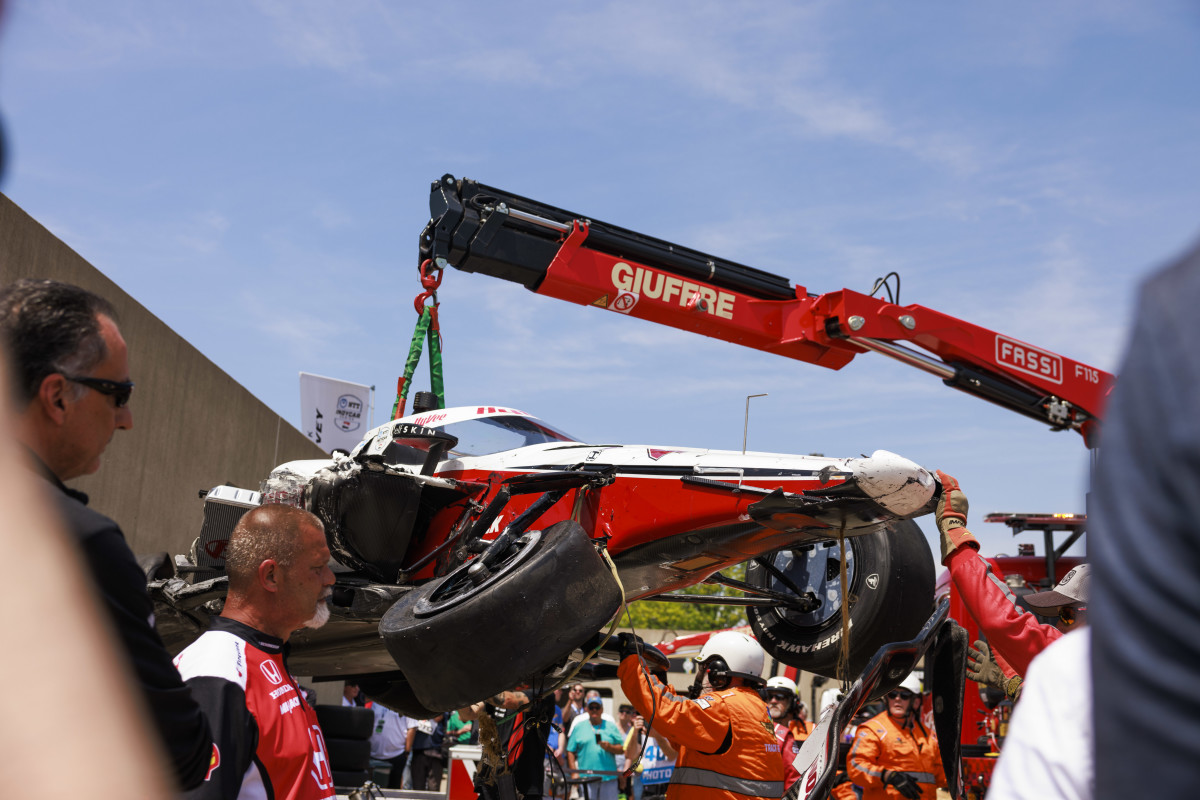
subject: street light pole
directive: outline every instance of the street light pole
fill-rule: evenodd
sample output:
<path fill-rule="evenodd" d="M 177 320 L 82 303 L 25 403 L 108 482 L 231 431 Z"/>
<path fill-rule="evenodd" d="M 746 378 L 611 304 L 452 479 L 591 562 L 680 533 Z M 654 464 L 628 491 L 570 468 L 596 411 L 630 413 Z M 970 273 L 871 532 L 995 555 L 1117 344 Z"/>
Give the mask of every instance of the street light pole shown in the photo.
<path fill-rule="evenodd" d="M 748 423 L 749 409 L 750 401 L 752 398 L 769 396 L 767 393 L 761 393 L 746 396 L 746 403 L 744 427 L 743 444 L 742 454 L 745 454 L 747 447 Z"/>

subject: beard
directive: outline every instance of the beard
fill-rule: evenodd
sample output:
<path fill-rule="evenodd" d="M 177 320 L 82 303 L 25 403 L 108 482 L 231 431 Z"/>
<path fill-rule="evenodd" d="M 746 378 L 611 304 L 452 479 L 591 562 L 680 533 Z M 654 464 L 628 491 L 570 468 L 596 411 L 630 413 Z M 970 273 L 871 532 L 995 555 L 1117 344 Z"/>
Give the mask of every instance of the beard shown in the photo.
<path fill-rule="evenodd" d="M 330 617 L 330 610 L 328 606 L 328 601 L 332 594 L 332 589 L 327 588 L 318 599 L 314 612 L 314 616 L 304 623 L 304 628 L 315 629 L 319 629 L 329 621 Z"/>

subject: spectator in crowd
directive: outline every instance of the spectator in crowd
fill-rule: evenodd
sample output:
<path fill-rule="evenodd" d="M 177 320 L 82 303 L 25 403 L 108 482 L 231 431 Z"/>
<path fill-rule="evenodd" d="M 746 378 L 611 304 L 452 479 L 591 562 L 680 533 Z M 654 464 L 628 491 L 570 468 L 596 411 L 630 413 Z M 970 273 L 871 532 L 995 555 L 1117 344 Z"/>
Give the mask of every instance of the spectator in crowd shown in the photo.
<path fill-rule="evenodd" d="M 569 688 L 567 701 L 562 710 L 563 718 L 563 731 L 569 732 L 573 722 L 576 717 L 584 713 L 585 687 L 580 683 L 572 683 Z"/>
<path fill-rule="evenodd" d="M 630 776 L 629 793 L 631 800 L 642 800 L 644 792 L 643 776 L 645 764 L 644 758 L 660 758 L 665 761 L 675 760 L 677 753 L 676 749 L 665 737 L 648 727 L 644 718 L 635 712 L 635 716 L 625 739 L 624 748 L 627 768 L 632 767 L 632 772 Z"/>
<path fill-rule="evenodd" d="M 594 700 L 601 702 L 603 708 L 603 697 L 599 690 L 591 689 L 586 692 L 584 703 L 586 712 L 586 706 Z M 583 724 L 589 721 L 589 715 L 585 713 L 574 718 L 567 729 L 569 735 L 572 730 L 579 724 Z M 602 712 L 602 719 L 616 726 L 617 724 L 614 718 L 608 712 Z"/>
<path fill-rule="evenodd" d="M 202 785 L 187 795 L 194 800 L 239 800 L 262 797 L 332 799 L 334 791 L 327 750 L 314 709 L 303 697 L 284 660 L 285 646 L 292 633 L 301 627 L 320 628 L 329 618 L 328 600 L 334 581 L 323 525 L 318 518 L 305 510 L 285 505 L 265 505 L 247 512 L 235 527 L 225 552 L 228 593 L 220 616 L 212 620 L 210 628 L 176 658 L 176 665 L 210 720 L 216 739 L 209 773 Z"/>
<path fill-rule="evenodd" d="M 764 685 L 761 675 L 765 659 L 764 651 L 752 637 L 736 631 L 723 631 L 711 636 L 697 657 L 697 676 L 694 688 L 697 700 L 681 697 L 644 668 L 640 654 L 645 647 L 637 637 L 625 633 L 621 637 L 621 661 L 618 670 L 623 691 L 642 716 L 652 718 L 654 728 L 668 736 L 680 753 L 667 792 L 668 800 L 741 800 L 746 797 L 780 797 L 783 793 L 784 771 L 774 730 L 765 705 L 757 691 Z"/>
<path fill-rule="evenodd" d="M 785 778 L 785 791 L 800 777 L 793 763 L 801 745 L 813 730 L 813 726 L 800 716 L 800 703 L 796 695 L 797 688 L 795 682 L 785 676 L 776 676 L 769 679 L 764 693 L 768 710 L 780 747 L 780 753 L 784 764 Z"/>
<path fill-rule="evenodd" d="M 626 740 L 631 729 L 636 712 L 631 705 L 627 704 L 618 705 L 617 726 L 623 740 Z M 626 795 L 628 791 L 627 764 L 624 750 L 617 755 L 618 789 L 620 795 Z"/>
<path fill-rule="evenodd" d="M 362 705 L 359 701 L 360 695 L 360 688 L 358 684 L 354 682 L 347 681 L 344 685 L 342 700 L 341 705 L 343 706 L 356 707 Z"/>
<path fill-rule="evenodd" d="M 624 752 L 624 741 L 614 721 L 604 719 L 603 704 L 599 696 L 588 698 L 585 708 L 587 716 L 583 722 L 574 724 L 570 733 L 567 746 L 569 764 L 572 774 L 577 775 L 584 773 L 600 777 L 600 783 L 589 785 L 588 800 L 617 800 L 618 792 L 616 765 L 616 754 Z"/>
<path fill-rule="evenodd" d="M 0 345 L 0 496 L 0 549 L 20 565 L 0 585 L 0 607 L 15 611 L 5 617 L 5 640 L 23 645 L 45 639 L 47 620 L 54 620 L 53 658 L 11 657 L 0 661 L 0 783 L 6 795 L 31 794 L 42 800 L 63 800 L 79 796 L 84 786 L 88 800 L 127 800 L 132 785 L 143 800 L 174 797 L 172 776 L 156 731 L 147 724 L 138 687 L 128 678 L 128 661 L 105 618 L 78 547 L 52 509 L 43 483 L 28 470 L 24 450 L 17 445 L 12 426 L 8 364 Z M 47 713 L 46 697 L 39 686 L 53 686 L 53 707 L 70 710 L 69 734 L 60 714 Z M 23 613 L 32 596 L 37 596 L 37 614 Z M 48 574 L 57 582 L 53 591 L 44 591 Z"/>
<path fill-rule="evenodd" d="M 73 285 L 53 281 L 23 279 L 0 289 L 0 339 L 9 351 L 17 401 L 16 438 L 23 447 L 29 469 L 47 484 L 59 519 L 80 548 L 145 703 L 145 712 L 154 722 L 181 788 L 194 788 L 206 779 L 212 753 L 212 734 L 200 708 L 173 667 L 170 656 L 153 626 L 153 606 L 146 590 L 146 578 L 116 522 L 88 508 L 86 494 L 67 488 L 63 482 L 98 471 L 103 453 L 115 431 L 130 429 L 134 423 L 129 403 L 132 391 L 126 343 L 118 329 L 115 310 L 107 300 Z"/>
<path fill-rule="evenodd" d="M 416 732 L 412 744 L 412 752 L 410 770 L 414 790 L 440 791 L 445 766 L 445 756 L 443 745 L 446 732 L 445 714 L 439 714 L 432 718 L 418 721 L 415 726 Z"/>
<path fill-rule="evenodd" d="M 371 737 L 371 758 L 387 762 L 390 766 L 386 789 L 402 789 L 404 771 L 408 761 L 410 748 L 416 732 L 414 721 L 378 702 L 372 702 L 371 706 L 375 719 L 373 733 Z"/>
<path fill-rule="evenodd" d="M 555 777 L 561 778 L 565 777 L 567 767 L 565 753 L 567 737 L 563 714 L 562 703 L 563 697 L 568 693 L 560 686 L 555 691 L 555 705 L 552 711 L 552 722 L 546 745 L 548 751 L 545 764 L 546 777 L 544 783 L 544 794 L 548 794 Z"/>
<path fill-rule="evenodd" d="M 919 680 L 911 674 L 886 695 L 886 710 L 858 726 L 854 743 L 847 758 L 847 774 L 852 782 L 863 789 L 863 800 L 882 800 L 899 795 L 909 800 L 935 800 L 938 787 L 946 787 L 946 779 L 937 740 L 925 727 L 920 718 L 922 695 Z"/>
<path fill-rule="evenodd" d="M 474 732 L 474 723 L 463 719 L 458 710 L 454 710 L 450 715 L 447 725 L 447 735 L 453 745 L 463 744 L 467 744 L 472 741 Z"/>

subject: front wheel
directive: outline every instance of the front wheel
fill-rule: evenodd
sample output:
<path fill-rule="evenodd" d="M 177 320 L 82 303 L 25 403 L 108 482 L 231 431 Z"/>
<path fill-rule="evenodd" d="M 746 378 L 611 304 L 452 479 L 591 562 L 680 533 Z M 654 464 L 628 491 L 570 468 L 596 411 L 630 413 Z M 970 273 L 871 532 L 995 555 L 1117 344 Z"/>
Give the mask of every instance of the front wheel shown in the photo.
<path fill-rule="evenodd" d="M 920 528 L 910 520 L 900 520 L 872 533 L 846 539 L 846 579 L 850 601 L 850 646 L 847 678 L 858 675 L 879 647 L 890 642 L 906 641 L 917 634 L 933 609 L 935 574 L 932 552 Z M 840 548 L 836 541 L 776 551 L 765 557 L 794 587 L 816 596 L 820 604 L 810 612 L 784 607 L 750 607 L 747 615 L 758 641 L 771 656 L 786 664 L 821 675 L 839 678 L 838 663 L 841 653 L 843 588 L 841 584 Z M 785 583 L 755 560 L 747 568 L 747 583 L 776 591 L 792 593 Z"/>
<path fill-rule="evenodd" d="M 476 559 L 404 596 L 384 615 L 379 627 L 390 654 L 403 672 L 420 704 L 434 711 L 460 708 L 538 677 L 598 631 L 617 613 L 623 599 L 617 582 L 581 525 L 570 520 L 522 535 L 499 563 L 481 573 Z"/>

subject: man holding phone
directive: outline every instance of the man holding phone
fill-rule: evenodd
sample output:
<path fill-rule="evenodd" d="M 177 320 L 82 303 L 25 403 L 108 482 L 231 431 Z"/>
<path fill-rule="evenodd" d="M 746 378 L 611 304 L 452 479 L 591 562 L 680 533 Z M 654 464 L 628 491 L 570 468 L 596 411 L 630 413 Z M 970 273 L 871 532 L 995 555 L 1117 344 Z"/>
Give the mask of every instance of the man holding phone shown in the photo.
<path fill-rule="evenodd" d="M 589 800 L 617 800 L 618 794 L 616 755 L 624 752 L 624 738 L 615 724 L 603 718 L 603 704 L 598 697 L 589 698 L 586 706 L 587 722 L 574 725 L 569 736 L 567 749 L 569 766 L 573 777 L 580 777 L 581 772 L 602 778 L 598 784 L 586 784 L 585 797 Z"/>

